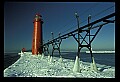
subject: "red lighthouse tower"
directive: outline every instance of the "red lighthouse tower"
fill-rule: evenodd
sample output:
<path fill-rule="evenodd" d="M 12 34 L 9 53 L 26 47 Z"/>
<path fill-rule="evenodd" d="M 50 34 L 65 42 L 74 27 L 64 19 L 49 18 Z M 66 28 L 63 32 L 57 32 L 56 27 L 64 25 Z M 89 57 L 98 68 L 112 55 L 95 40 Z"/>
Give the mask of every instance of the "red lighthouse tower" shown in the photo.
<path fill-rule="evenodd" d="M 38 53 L 42 54 L 43 50 L 43 47 L 41 45 L 43 44 L 42 35 L 42 26 L 43 22 L 41 18 L 42 16 L 40 14 L 36 14 L 33 22 L 34 24 L 34 28 L 32 42 L 32 54 L 34 55 L 38 55 Z"/>

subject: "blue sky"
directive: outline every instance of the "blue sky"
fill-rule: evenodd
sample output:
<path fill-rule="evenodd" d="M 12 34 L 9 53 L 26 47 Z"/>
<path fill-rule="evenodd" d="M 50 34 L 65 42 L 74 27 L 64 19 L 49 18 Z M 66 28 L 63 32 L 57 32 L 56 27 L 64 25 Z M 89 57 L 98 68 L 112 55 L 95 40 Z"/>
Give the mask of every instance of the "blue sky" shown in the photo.
<path fill-rule="evenodd" d="M 25 47 L 27 51 L 28 50 L 32 48 L 32 44 L 33 24 L 33 20 L 36 13 L 40 13 L 44 22 L 43 25 L 43 36 L 44 42 L 46 42 L 52 38 L 51 36 L 51 32 L 53 32 L 55 37 L 57 37 L 59 32 L 63 33 L 62 34 L 62 35 L 69 32 L 74 30 L 77 29 L 77 25 L 76 20 L 74 13 L 77 12 L 80 18 L 80 22 L 84 22 L 79 24 L 81 25 L 79 26 L 83 26 L 87 24 L 87 18 L 90 13 L 91 17 L 91 22 L 95 20 L 115 12 L 115 8 L 115 4 L 114 2 L 5 2 L 4 7 L 4 48 L 5 52 L 12 51 L 18 51 Z M 95 50 L 114 50 L 115 48 L 115 24 L 110 24 L 103 26 L 103 27 L 100 31 L 95 39 L 92 43 L 92 48 Z M 73 39 L 75 38 L 71 37 L 67 39 L 62 41 L 61 48 L 63 50 L 73 50 L 77 51 L 77 42 Z M 113 7 L 105 11 L 104 10 L 110 7 L 113 6 Z M 97 15 L 95 15 L 99 13 L 101 14 Z M 52 48 L 52 46 L 49 47 Z"/>

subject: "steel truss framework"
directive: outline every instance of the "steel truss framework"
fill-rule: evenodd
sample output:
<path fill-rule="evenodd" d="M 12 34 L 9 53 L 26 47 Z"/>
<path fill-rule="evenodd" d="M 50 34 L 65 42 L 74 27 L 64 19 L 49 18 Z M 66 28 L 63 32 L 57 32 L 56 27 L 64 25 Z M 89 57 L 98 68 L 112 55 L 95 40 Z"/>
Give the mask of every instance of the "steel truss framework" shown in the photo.
<path fill-rule="evenodd" d="M 60 32 L 59 35 L 58 39 L 56 39 L 53 41 L 52 42 L 52 48 L 53 46 L 52 53 L 52 57 L 54 52 L 56 50 L 60 51 L 59 52 L 59 56 L 61 56 L 60 50 L 60 46 L 62 41 L 62 38 L 60 36 Z M 54 38 L 54 36 L 52 32 L 51 31 L 52 37 L 53 40 Z"/>
<path fill-rule="evenodd" d="M 43 50 L 44 54 L 48 53 L 49 55 L 49 44 L 47 44 L 43 46 Z M 48 41 L 49 41 L 49 40 L 48 39 Z"/>
<path fill-rule="evenodd" d="M 78 25 L 78 29 L 75 30 L 61 36 L 60 35 L 59 33 L 59 37 L 54 39 L 53 32 L 52 35 L 52 40 L 47 42 L 48 43 L 43 44 L 43 46 L 49 45 L 52 44 L 53 48 L 52 52 L 52 56 L 53 56 L 54 50 L 58 50 L 59 52 L 60 57 L 61 55 L 60 50 L 60 46 L 63 39 L 66 39 L 70 37 L 71 36 L 77 41 L 78 45 L 78 52 L 77 56 L 79 57 L 80 53 L 80 50 L 84 47 L 88 48 L 90 52 L 91 56 L 92 63 L 93 61 L 93 57 L 91 48 L 91 44 L 100 30 L 103 26 L 110 23 L 114 23 L 116 21 L 114 20 L 109 20 L 107 19 L 111 18 L 115 16 L 115 13 L 113 13 L 111 14 L 106 16 L 93 22 L 89 23 L 90 19 L 90 17 L 88 17 L 88 24 L 84 26 L 79 28 L 79 17 L 80 16 L 76 15 Z M 96 27 L 96 32 L 93 34 L 92 35 L 90 31 L 93 29 L 95 29 Z M 82 36 L 83 31 L 85 34 L 86 32 L 85 36 Z M 88 38 L 88 40 L 85 39 Z M 99 24 L 100 23 L 102 24 Z M 84 43 L 86 44 L 83 44 Z"/>

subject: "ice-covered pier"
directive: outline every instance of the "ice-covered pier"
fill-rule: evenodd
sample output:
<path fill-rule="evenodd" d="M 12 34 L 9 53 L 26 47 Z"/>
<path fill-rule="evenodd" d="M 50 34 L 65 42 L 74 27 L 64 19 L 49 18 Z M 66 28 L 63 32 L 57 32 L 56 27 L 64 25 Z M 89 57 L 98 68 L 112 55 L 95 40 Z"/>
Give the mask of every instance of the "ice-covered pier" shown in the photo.
<path fill-rule="evenodd" d="M 80 72 L 73 72 L 73 68 L 75 63 L 74 63 L 75 61 L 73 60 L 61 58 L 56 57 L 44 56 L 44 54 L 40 55 L 32 55 L 32 53 L 30 52 L 25 52 L 23 53 L 19 53 L 21 56 L 16 62 L 4 70 L 4 77 L 53 77 L 58 78 L 56 77 L 63 78 L 115 78 L 115 67 L 108 66 L 104 65 L 96 64 L 98 69 L 98 72 L 94 71 L 91 65 L 91 63 L 87 62 L 85 62 L 79 61 L 80 67 Z"/>

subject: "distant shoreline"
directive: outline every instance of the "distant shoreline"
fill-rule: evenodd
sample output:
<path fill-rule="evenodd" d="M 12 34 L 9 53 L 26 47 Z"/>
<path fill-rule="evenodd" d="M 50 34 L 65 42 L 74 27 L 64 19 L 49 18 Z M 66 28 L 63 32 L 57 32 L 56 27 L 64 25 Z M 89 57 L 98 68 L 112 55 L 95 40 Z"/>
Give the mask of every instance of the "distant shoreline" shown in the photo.
<path fill-rule="evenodd" d="M 115 53 L 115 51 L 92 51 L 92 53 Z M 86 51 L 86 53 L 90 53 L 90 51 Z"/>
<path fill-rule="evenodd" d="M 8 53 L 19 53 L 17 52 L 4 52 L 5 54 Z"/>

